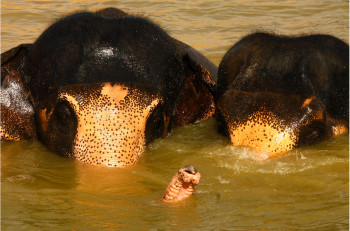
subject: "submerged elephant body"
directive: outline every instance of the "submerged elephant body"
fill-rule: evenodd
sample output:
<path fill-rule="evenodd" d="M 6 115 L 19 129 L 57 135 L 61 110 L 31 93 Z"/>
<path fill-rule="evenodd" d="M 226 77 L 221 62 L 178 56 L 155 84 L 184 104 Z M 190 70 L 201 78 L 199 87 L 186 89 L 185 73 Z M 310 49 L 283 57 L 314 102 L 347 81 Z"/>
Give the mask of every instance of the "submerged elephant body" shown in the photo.
<path fill-rule="evenodd" d="M 314 35 L 299 37 L 290 37 L 280 36 L 264 33 L 257 33 L 245 37 L 232 47 L 226 54 L 220 64 L 218 74 L 217 117 L 220 131 L 228 136 L 233 144 L 247 146 L 261 153 L 266 153 L 270 156 L 278 155 L 297 147 L 315 143 L 338 134 L 348 132 L 349 104 L 349 46 L 335 37 L 324 35 Z"/>
<path fill-rule="evenodd" d="M 31 118 L 35 119 L 36 127 L 30 137 L 18 135 L 15 140 L 37 137 L 52 150 L 62 155 L 72 157 L 90 164 L 102 164 L 108 166 L 125 166 L 135 163 L 144 151 L 148 143 L 159 137 L 165 137 L 172 128 L 209 117 L 214 113 L 213 97 L 207 86 L 211 81 L 211 75 L 215 78 L 216 67 L 199 53 L 187 45 L 172 38 L 158 26 L 144 18 L 131 16 L 113 7 L 95 12 L 83 12 L 74 14 L 59 20 L 43 32 L 34 44 L 22 45 L 2 54 L 2 70 L 7 78 L 18 77 L 23 85 L 21 91 L 23 96 L 32 108 Z M 16 134 L 16 129 L 8 128 L 14 121 L 8 118 L 2 119 L 1 130 L 1 140 L 10 140 L 11 134 Z M 17 96 L 13 95 L 1 101 L 1 106 L 16 115 L 22 113 L 14 111 L 12 106 L 2 103 Z M 2 76 L 2 89 L 4 80 Z M 24 117 L 24 122 L 29 119 Z"/>

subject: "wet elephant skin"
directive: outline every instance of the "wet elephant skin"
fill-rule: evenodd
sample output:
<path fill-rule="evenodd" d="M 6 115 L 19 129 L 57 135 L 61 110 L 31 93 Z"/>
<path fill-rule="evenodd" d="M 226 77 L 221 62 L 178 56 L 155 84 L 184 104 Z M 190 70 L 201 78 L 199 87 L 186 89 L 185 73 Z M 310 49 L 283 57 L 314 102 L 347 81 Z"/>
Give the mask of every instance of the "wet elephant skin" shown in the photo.
<path fill-rule="evenodd" d="M 212 90 L 217 74 L 217 67 L 191 47 L 171 37 L 157 25 L 145 18 L 129 15 L 115 8 L 108 8 L 95 12 L 80 12 L 62 18 L 47 28 L 33 44 L 20 45 L 2 54 L 2 86 L 9 94 L 1 96 L 1 106 L 10 116 L 2 116 L 1 133 L 1 140 L 40 139 L 43 143 L 58 154 L 74 158 L 93 165 L 118 166 L 125 166 L 133 164 L 140 158 L 148 143 L 159 137 L 165 137 L 172 128 L 210 117 L 215 111 Z M 17 110 L 13 105 L 13 99 L 22 102 L 31 109 L 29 115 L 23 116 L 23 110 Z M 14 118 L 19 115 L 21 119 L 16 122 L 29 125 L 28 134 L 24 135 L 19 133 Z M 9 82 L 20 83 L 19 87 L 9 87 Z"/>
<path fill-rule="evenodd" d="M 273 34 L 263 33 L 255 33 L 245 37 L 232 47 L 223 58 L 220 64 L 218 73 L 217 116 L 220 131 L 228 137 L 234 145 L 241 145 L 250 147 L 262 154 L 268 154 L 269 157 L 281 154 L 294 148 L 316 143 L 328 138 L 348 131 L 349 106 L 349 46 L 341 40 L 329 35 L 310 35 L 299 37 L 278 36 Z"/>

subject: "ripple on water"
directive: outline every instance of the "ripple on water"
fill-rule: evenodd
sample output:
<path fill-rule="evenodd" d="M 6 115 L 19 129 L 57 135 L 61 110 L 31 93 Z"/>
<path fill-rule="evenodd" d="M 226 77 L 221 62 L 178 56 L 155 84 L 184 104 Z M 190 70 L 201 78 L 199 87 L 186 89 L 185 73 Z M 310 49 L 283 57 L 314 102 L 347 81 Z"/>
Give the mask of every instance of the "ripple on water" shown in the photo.
<path fill-rule="evenodd" d="M 257 153 L 247 148 L 241 147 L 236 147 L 229 145 L 223 145 L 219 148 L 217 147 L 207 148 L 202 151 L 209 160 L 210 158 L 213 163 L 217 163 L 217 166 L 231 170 L 234 174 L 245 173 L 253 173 L 274 174 L 283 175 L 307 171 L 312 169 L 316 169 L 322 167 L 331 167 L 340 164 L 344 164 L 348 163 L 348 159 L 346 155 L 340 156 L 333 155 L 331 150 L 318 150 L 317 147 L 299 149 L 291 151 L 284 155 L 276 158 L 275 159 L 265 160 L 261 157 L 261 153 Z M 346 154 L 346 150 L 343 151 Z"/>
<path fill-rule="evenodd" d="M 28 174 L 18 174 L 20 175 L 16 175 L 8 177 L 5 178 L 4 182 L 17 183 L 15 184 L 28 183 L 34 183 L 35 179 L 35 177 Z"/>

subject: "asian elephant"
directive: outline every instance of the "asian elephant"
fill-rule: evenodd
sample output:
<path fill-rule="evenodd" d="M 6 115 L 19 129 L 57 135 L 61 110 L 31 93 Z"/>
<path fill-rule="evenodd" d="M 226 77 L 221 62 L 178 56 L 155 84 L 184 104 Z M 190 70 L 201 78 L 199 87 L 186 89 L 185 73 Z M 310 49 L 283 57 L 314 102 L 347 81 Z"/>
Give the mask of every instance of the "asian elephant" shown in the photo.
<path fill-rule="evenodd" d="M 39 139 L 50 149 L 61 155 L 74 158 L 89 164 L 121 167 L 134 164 L 145 150 L 147 144 L 159 137 L 165 137 L 172 128 L 210 117 L 214 114 L 215 110 L 212 88 L 217 78 L 217 67 L 197 51 L 185 44 L 171 37 L 162 29 L 147 18 L 130 15 L 113 7 L 93 12 L 80 12 L 69 15 L 57 21 L 47 28 L 33 44 L 22 44 L 1 54 L 1 140 Z"/>
<path fill-rule="evenodd" d="M 349 46 L 342 41 L 332 36 L 319 34 L 297 37 L 279 36 L 267 33 L 254 33 L 245 37 L 235 44 L 224 56 L 219 66 L 218 73 L 216 104 L 219 131 L 227 136 L 234 145 L 240 145 L 250 147 L 267 158 L 279 155 L 295 148 L 316 143 L 338 134 L 347 133 L 349 125 Z"/>

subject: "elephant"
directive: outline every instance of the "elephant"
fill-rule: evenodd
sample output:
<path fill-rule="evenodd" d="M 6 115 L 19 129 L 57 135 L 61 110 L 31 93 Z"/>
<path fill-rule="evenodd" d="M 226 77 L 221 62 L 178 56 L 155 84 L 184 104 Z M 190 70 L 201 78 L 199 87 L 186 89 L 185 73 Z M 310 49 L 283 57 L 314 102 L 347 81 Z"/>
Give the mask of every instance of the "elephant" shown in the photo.
<path fill-rule="evenodd" d="M 268 159 L 279 156 L 295 148 L 314 144 L 339 134 L 348 133 L 349 123 L 349 45 L 334 36 L 321 34 L 315 34 L 299 36 L 286 36 L 263 32 L 255 32 L 244 37 L 230 48 L 224 56 L 218 68 L 217 93 L 215 97 L 218 127 L 218 131 L 228 137 L 232 144 L 236 146 L 245 146 L 255 150 L 258 158 Z"/>
<path fill-rule="evenodd" d="M 116 8 L 106 8 L 94 12 L 88 11 L 76 12 L 58 20 L 51 25 L 31 44 L 22 44 L 1 54 L 1 141 L 33 140 L 37 139 L 54 152 L 60 155 L 73 158 L 88 164 L 115 167 L 129 166 L 135 164 L 145 151 L 148 144 L 157 138 L 165 137 L 173 128 L 211 117 L 215 112 L 214 98 L 212 90 L 217 78 L 217 66 L 203 56 L 200 52 L 168 35 L 164 30 L 147 18 L 128 14 Z"/>

